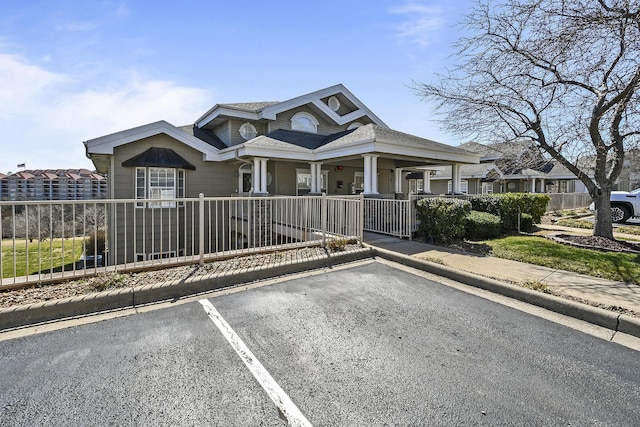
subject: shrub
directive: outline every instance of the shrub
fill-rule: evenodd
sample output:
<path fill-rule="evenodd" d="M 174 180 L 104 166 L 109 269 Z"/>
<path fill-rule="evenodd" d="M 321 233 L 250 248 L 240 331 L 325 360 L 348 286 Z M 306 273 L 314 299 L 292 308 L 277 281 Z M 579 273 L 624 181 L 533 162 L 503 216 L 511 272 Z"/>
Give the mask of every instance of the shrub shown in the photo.
<path fill-rule="evenodd" d="M 502 223 L 500 217 L 489 213 L 472 210 L 466 217 L 465 230 L 465 237 L 472 240 L 497 238 L 496 237 L 500 236 L 502 229 Z"/>
<path fill-rule="evenodd" d="M 508 232 L 517 230 L 518 214 L 530 214 L 533 223 L 539 223 L 546 210 L 547 205 L 550 200 L 550 196 L 543 194 L 515 193 L 503 193 L 505 194 L 482 195 L 472 196 L 468 199 L 472 206 L 473 210 L 484 212 L 499 216 L 501 218 L 503 231 Z"/>
<path fill-rule="evenodd" d="M 530 214 L 524 213 L 522 213 L 520 217 L 520 231 L 528 232 L 532 230 L 533 228 L 533 218 Z"/>
<path fill-rule="evenodd" d="M 468 201 L 459 199 L 435 197 L 436 198 L 429 198 L 421 199 L 416 202 L 417 215 L 420 222 L 419 230 L 425 237 L 430 238 L 436 243 L 446 243 L 463 237 L 465 232 L 465 219 L 471 210 L 471 205 Z"/>

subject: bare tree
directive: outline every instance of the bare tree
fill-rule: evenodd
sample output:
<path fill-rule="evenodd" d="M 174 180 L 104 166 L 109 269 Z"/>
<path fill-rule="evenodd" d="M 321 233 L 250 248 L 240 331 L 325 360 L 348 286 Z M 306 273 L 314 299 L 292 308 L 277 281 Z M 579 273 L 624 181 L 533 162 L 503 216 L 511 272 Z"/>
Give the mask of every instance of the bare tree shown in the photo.
<path fill-rule="evenodd" d="M 626 149 L 637 143 L 640 133 L 640 0 L 503 0 L 499 2 L 479 0 L 476 7 L 465 19 L 463 26 L 470 33 L 456 44 L 458 63 L 445 75 L 439 75 L 435 84 L 416 83 L 415 90 L 426 99 L 436 101 L 444 127 L 458 135 L 492 141 L 507 141 L 528 136 L 547 153 L 566 167 L 584 183 L 595 204 L 597 211 L 594 235 L 613 239 L 611 216 L 610 193 L 622 169 Z"/>

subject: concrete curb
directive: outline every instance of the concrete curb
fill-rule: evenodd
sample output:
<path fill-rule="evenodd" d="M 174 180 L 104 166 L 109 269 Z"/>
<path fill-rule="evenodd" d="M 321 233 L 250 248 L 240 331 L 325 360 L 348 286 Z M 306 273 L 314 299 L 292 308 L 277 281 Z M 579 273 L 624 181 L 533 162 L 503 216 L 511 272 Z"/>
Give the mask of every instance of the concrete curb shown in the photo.
<path fill-rule="evenodd" d="M 57 300 L 0 309 L 0 331 L 103 312 L 125 309 L 165 301 L 172 300 L 257 281 L 304 272 L 371 258 L 378 257 L 437 275 L 472 286 L 509 297 L 600 326 L 640 338 L 640 319 L 624 315 L 520 287 L 388 250 L 367 245 L 364 250 L 344 253 L 332 253 L 326 257 L 308 260 L 301 262 L 237 271 L 221 276 L 201 276 L 178 281 L 159 283 L 129 288 L 123 288 Z"/>
<path fill-rule="evenodd" d="M 297 262 L 237 271 L 221 276 L 200 276 L 184 280 L 139 286 L 132 288 L 124 288 L 39 303 L 0 309 L 0 331 L 103 312 L 132 308 L 139 306 L 205 293 L 214 290 L 297 273 L 325 268 L 374 257 L 375 251 L 369 247 L 359 251 L 340 253 L 331 253 L 326 257 Z"/>
<path fill-rule="evenodd" d="M 640 338 L 640 319 L 565 299 L 560 297 L 531 290 L 449 267 L 377 247 L 373 247 L 377 256 L 381 258 L 444 277 L 452 280 L 499 294 L 581 320 L 615 331 L 631 335 Z"/>

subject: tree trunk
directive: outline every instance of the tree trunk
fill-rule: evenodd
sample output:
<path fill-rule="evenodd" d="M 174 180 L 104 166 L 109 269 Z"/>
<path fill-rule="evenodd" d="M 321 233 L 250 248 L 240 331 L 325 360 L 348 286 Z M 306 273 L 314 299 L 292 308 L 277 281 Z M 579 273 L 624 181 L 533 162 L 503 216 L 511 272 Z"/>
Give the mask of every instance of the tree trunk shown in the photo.
<path fill-rule="evenodd" d="M 611 190 L 600 190 L 596 194 L 592 194 L 592 198 L 595 205 L 596 212 L 595 213 L 595 222 L 593 232 L 593 236 L 598 236 L 608 238 L 613 240 L 613 233 L 611 213 L 611 205 L 610 200 Z"/>

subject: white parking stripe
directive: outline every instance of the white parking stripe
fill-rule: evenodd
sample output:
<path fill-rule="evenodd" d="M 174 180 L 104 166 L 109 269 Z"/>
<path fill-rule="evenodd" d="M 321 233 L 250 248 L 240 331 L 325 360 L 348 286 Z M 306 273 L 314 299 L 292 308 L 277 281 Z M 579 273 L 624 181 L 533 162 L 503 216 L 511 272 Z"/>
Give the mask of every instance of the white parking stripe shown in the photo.
<path fill-rule="evenodd" d="M 290 426 L 307 426 L 312 427 L 310 423 L 297 407 L 258 360 L 226 321 L 222 317 L 209 300 L 203 299 L 198 302 L 203 306 L 209 317 L 221 332 L 275 404 Z"/>

